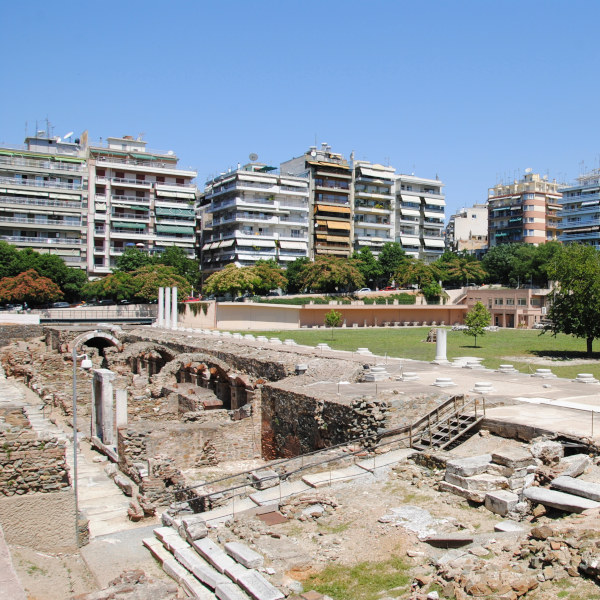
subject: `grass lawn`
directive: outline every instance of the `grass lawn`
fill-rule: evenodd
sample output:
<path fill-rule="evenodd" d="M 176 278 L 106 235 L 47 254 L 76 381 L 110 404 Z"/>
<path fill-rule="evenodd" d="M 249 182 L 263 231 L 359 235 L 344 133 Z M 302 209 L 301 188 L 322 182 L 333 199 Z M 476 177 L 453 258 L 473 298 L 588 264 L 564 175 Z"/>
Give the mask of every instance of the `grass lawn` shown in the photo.
<path fill-rule="evenodd" d="M 503 363 L 512 363 L 519 371 L 530 373 L 541 367 L 549 367 L 558 377 L 573 378 L 579 373 L 592 373 L 600 380 L 600 340 L 594 343 L 594 364 L 572 365 L 569 359 L 586 359 L 585 351 L 586 345 L 585 340 L 562 334 L 555 336 L 535 330 L 504 329 L 477 337 L 477 347 L 474 347 L 474 338 L 457 331 L 448 330 L 447 353 L 449 360 L 459 356 L 474 356 L 483 358 L 483 364 L 489 368 L 496 368 Z M 429 361 L 435 358 L 435 344 L 424 342 L 430 327 L 399 328 L 335 329 L 332 336 L 332 329 L 322 329 L 252 332 L 254 334 L 283 339 L 294 339 L 298 344 L 313 345 L 324 342 L 334 349 L 354 351 L 361 347 L 367 347 L 375 354 Z M 556 361 L 551 365 L 539 365 L 532 361 L 537 358 L 546 358 Z M 519 361 L 504 357 L 520 357 Z"/>

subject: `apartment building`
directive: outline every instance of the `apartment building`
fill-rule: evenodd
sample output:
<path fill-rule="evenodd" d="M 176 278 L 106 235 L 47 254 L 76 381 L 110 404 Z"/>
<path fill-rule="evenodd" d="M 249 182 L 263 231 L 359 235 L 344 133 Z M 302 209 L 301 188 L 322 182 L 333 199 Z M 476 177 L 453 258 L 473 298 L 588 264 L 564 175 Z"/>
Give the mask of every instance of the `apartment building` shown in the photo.
<path fill-rule="evenodd" d="M 0 238 L 20 248 L 29 247 L 40 253 L 58 255 L 68 266 L 86 268 L 87 174 L 84 155 L 77 139 L 73 142 L 50 136 L 48 132 L 38 131 L 35 136 L 26 138 L 24 146 L 0 148 Z"/>
<path fill-rule="evenodd" d="M 107 138 L 105 144 L 87 144 L 89 193 L 87 269 L 90 277 L 108 274 L 115 265 L 117 259 L 128 247 L 136 247 L 150 253 L 159 253 L 169 246 L 177 246 L 183 249 L 190 258 L 195 258 L 195 212 L 196 186 L 193 181 L 197 174 L 195 170 L 178 168 L 178 157 L 172 151 L 162 152 L 146 149 L 147 142 L 128 136 Z"/>
<path fill-rule="evenodd" d="M 488 240 L 488 209 L 487 204 L 476 204 L 471 207 L 466 208 L 462 208 L 454 214 L 450 216 L 445 235 L 446 247 L 455 252 L 466 252 L 470 254 L 478 254 L 487 248 Z"/>
<path fill-rule="evenodd" d="M 201 249 L 202 271 L 207 272 L 217 271 L 232 262 L 239 266 L 251 266 L 258 260 L 274 259 L 282 266 L 300 257 L 308 256 L 309 236 L 309 180 L 306 172 L 301 176 L 293 176 L 278 172 L 275 168 L 255 162 L 220 175 L 207 182 L 201 201 L 200 217 L 203 223 L 203 241 Z"/>
<path fill-rule="evenodd" d="M 549 182 L 547 176 L 542 177 L 527 168 L 524 177 L 509 184 L 499 184 L 489 189 L 488 194 L 488 239 L 489 247 L 511 242 L 522 242 L 535 245 L 557 239 L 561 220 L 561 185 L 554 180 Z"/>
<path fill-rule="evenodd" d="M 320 148 L 312 147 L 303 155 L 281 163 L 280 167 L 281 173 L 307 177 L 309 182 L 309 227 L 308 232 L 310 241 L 309 248 L 311 258 L 321 255 L 334 255 L 344 257 L 350 256 L 353 250 L 352 172 L 347 160 L 341 154 L 333 153 L 329 144 L 323 143 Z"/>
<path fill-rule="evenodd" d="M 394 168 L 371 163 L 366 161 L 354 161 L 351 156 L 352 164 L 352 189 L 353 193 L 352 204 L 354 209 L 353 222 L 354 229 L 353 244 L 355 251 L 368 246 L 376 257 L 385 243 L 394 241 L 394 226 L 395 186 L 396 175 Z"/>
<path fill-rule="evenodd" d="M 596 169 L 577 178 L 577 183 L 564 188 L 560 203 L 562 207 L 559 240 L 564 243 L 578 242 L 600 247 L 600 169 Z"/>
<path fill-rule="evenodd" d="M 395 192 L 396 200 L 395 211 L 395 233 L 396 241 L 400 242 L 407 255 L 420 259 L 428 263 L 435 262 L 444 251 L 445 245 L 443 230 L 445 217 L 445 197 L 442 192 L 444 184 L 439 180 L 420 178 L 413 175 L 398 175 L 396 179 Z"/>

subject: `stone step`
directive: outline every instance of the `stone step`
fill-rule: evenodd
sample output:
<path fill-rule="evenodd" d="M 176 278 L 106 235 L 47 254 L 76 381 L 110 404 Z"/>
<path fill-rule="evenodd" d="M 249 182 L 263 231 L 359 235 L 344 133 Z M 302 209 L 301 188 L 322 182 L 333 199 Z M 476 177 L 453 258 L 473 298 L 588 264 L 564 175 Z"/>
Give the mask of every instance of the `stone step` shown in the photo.
<path fill-rule="evenodd" d="M 600 502 L 600 484 L 597 483 L 584 481 L 567 476 L 560 476 L 551 481 L 551 487 L 560 491 L 588 499 L 593 501 Z"/>
<path fill-rule="evenodd" d="M 178 562 L 181 564 L 199 580 L 203 584 L 213 590 L 219 585 L 230 581 L 226 576 L 220 573 L 210 565 L 191 548 L 183 548 L 175 551 L 174 555 Z"/>
<path fill-rule="evenodd" d="M 251 569 L 247 574 L 240 578 L 239 585 L 241 587 L 255 600 L 280 600 L 286 597 L 276 588 L 260 573 Z"/>
<path fill-rule="evenodd" d="M 363 469 L 373 472 L 374 470 L 405 461 L 409 458 L 417 453 L 413 448 L 403 448 L 401 449 L 395 450 L 381 454 L 376 455 L 372 458 L 367 458 L 359 461 L 355 464 Z"/>
<path fill-rule="evenodd" d="M 241 564 L 248 569 L 256 569 L 262 567 L 264 562 L 263 556 L 254 551 L 246 545 L 239 542 L 230 542 L 225 544 L 224 548 L 226 553 L 230 556 L 237 562 Z"/>
<path fill-rule="evenodd" d="M 600 502 L 595 501 L 570 494 L 538 487 L 529 487 L 524 490 L 525 497 L 533 502 L 568 512 L 580 513 L 587 509 L 600 507 Z"/>
<path fill-rule="evenodd" d="M 286 481 L 274 487 L 259 491 L 250 495 L 250 499 L 256 504 L 261 506 L 273 504 L 279 504 L 279 500 L 287 498 L 294 495 L 302 493 L 312 488 L 301 480 L 296 480 L 298 481 L 290 482 Z"/>
<path fill-rule="evenodd" d="M 235 584 L 231 582 L 219 585 L 215 591 L 216 597 L 220 600 L 249 600 L 249 596 L 243 591 Z"/>
<path fill-rule="evenodd" d="M 245 498 L 247 499 L 238 500 L 205 512 L 201 514 L 208 526 L 209 525 L 216 525 L 224 522 L 235 515 L 256 508 L 257 504 L 250 499 L 252 498 Z"/>

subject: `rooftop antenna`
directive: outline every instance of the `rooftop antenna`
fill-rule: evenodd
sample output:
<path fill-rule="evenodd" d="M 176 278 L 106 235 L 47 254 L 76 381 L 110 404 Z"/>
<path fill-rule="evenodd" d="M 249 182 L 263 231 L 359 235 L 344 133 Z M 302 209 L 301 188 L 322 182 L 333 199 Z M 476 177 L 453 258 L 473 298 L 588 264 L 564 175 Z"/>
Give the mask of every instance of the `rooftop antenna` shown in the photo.
<path fill-rule="evenodd" d="M 142 141 L 144 136 L 145 136 L 145 132 L 142 132 L 138 134 L 137 141 Z"/>
<path fill-rule="evenodd" d="M 70 132 L 69 132 L 63 136 L 63 140 L 65 141 L 72 136 L 74 132 L 72 131 Z"/>
<path fill-rule="evenodd" d="M 257 161 L 259 157 L 258 156 L 256 153 L 250 153 L 249 155 L 249 159 L 252 163 L 253 162 Z"/>

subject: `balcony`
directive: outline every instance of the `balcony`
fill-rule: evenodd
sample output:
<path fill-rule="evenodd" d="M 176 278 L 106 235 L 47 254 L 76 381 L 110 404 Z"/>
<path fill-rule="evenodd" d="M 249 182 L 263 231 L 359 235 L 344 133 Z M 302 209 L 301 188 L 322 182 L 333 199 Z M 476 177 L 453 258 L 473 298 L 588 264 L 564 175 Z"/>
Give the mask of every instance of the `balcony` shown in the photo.
<path fill-rule="evenodd" d="M 52 188 L 74 190 L 82 190 L 82 183 L 70 183 L 55 181 L 43 181 L 31 179 L 24 179 L 12 177 L 0 177 L 0 184 L 12 186 L 19 186 L 41 188 Z"/>
<path fill-rule="evenodd" d="M 390 229 L 390 221 L 373 222 L 365 220 L 355 220 L 355 227 L 369 228 L 373 228 Z"/>
<path fill-rule="evenodd" d="M 152 186 L 152 182 L 142 180 L 127 178 L 116 177 L 112 177 L 110 182 L 114 185 L 137 188 L 148 189 Z"/>
<path fill-rule="evenodd" d="M 76 223 L 72 223 L 59 219 L 51 219 L 39 220 L 34 218 L 14 217 L 7 216 L 0 214 L 0 222 L 5 222 L 18 224 L 26 226 L 59 228 L 64 229 L 75 229 L 73 230 L 81 229 L 82 225 L 80 221 Z"/>
<path fill-rule="evenodd" d="M 142 221 L 149 222 L 150 218 L 149 214 L 140 215 L 132 213 L 117 213 L 113 212 L 111 215 L 111 219 L 116 220 L 122 220 L 120 219 L 127 220 Z"/>
<path fill-rule="evenodd" d="M 77 238 L 65 238 L 63 237 L 53 238 L 31 237 L 21 236 L 0 236 L 2 240 L 13 243 L 24 243 L 32 245 L 74 245 L 78 246 L 84 244 L 84 240 Z"/>
<path fill-rule="evenodd" d="M 149 198 L 145 197 L 141 197 L 121 195 L 112 195 L 111 198 L 111 202 L 114 203 L 141 204 L 139 205 L 149 206 L 150 202 Z"/>
<path fill-rule="evenodd" d="M 191 177 L 195 177 L 197 173 L 191 166 L 186 168 L 181 168 L 177 166 L 176 162 L 164 162 L 150 154 L 147 160 L 140 160 L 125 158 L 121 158 L 106 156 L 96 156 L 96 163 L 98 167 L 108 167 L 113 164 L 120 166 L 125 165 L 131 166 L 133 170 L 153 171 L 157 170 L 162 172 L 168 170 L 179 173 L 183 176 Z M 129 170 L 127 169 L 119 169 L 122 170 Z"/>
<path fill-rule="evenodd" d="M 4 196 L 0 195 L 0 205 L 5 204 L 28 206 L 44 206 L 60 208 L 68 208 L 74 211 L 80 211 L 82 207 L 82 201 L 70 202 L 55 200 L 49 200 L 34 198 L 21 198 L 13 196 Z"/>
<path fill-rule="evenodd" d="M 85 171 L 86 167 L 85 163 L 77 163 L 42 160 L 29 159 L 22 157 L 14 157 L 0 156 L 0 165 L 2 164 L 25 167 L 36 169 L 41 169 L 80 173 Z"/>

